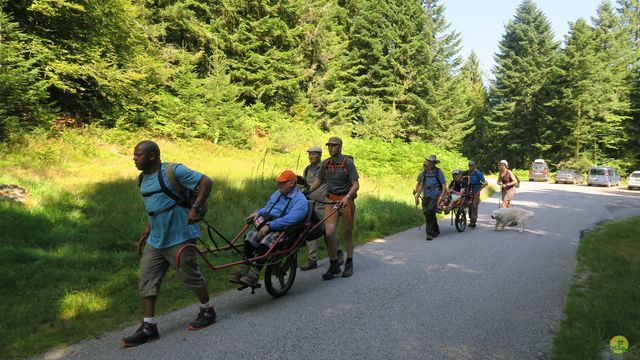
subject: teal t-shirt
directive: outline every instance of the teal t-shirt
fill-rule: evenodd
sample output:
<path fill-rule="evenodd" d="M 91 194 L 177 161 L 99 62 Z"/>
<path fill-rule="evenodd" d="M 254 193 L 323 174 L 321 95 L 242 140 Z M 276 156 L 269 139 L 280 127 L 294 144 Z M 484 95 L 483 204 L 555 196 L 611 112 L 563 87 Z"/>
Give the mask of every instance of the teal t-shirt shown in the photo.
<path fill-rule="evenodd" d="M 180 206 L 176 206 L 171 209 L 152 216 L 147 215 L 150 226 L 150 233 L 147 240 L 147 244 L 157 249 L 161 249 L 177 245 L 191 239 L 200 237 L 200 228 L 198 224 L 187 224 L 187 216 L 190 209 Z M 188 168 L 181 164 L 174 165 L 174 174 L 182 186 L 192 190 L 196 188 L 202 176 L 202 174 Z M 176 202 L 161 191 L 150 196 L 144 198 L 144 202 L 147 213 L 153 212 L 157 212 L 172 205 Z M 140 186 L 140 192 L 143 194 L 161 190 L 157 172 L 152 174 L 143 174 L 142 180 Z M 167 187 L 175 192 L 166 174 L 165 163 L 163 163 L 160 170 L 162 174 L 164 182 Z"/>

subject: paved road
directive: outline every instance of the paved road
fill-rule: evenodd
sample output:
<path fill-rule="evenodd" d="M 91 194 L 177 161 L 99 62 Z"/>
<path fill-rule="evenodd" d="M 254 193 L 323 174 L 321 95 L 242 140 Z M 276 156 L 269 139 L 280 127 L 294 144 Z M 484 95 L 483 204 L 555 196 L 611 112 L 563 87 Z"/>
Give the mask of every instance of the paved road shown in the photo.
<path fill-rule="evenodd" d="M 531 359 L 546 358 L 563 308 L 563 302 L 575 269 L 575 255 L 581 231 L 601 221 L 640 214 L 640 192 L 579 186 L 522 182 L 514 204 L 537 213 L 524 234 L 511 227 L 501 232 L 494 232 L 490 212 L 497 207 L 497 195 L 481 204 L 478 229 L 458 233 L 447 219 L 440 221 L 441 236 L 430 242 L 424 241 L 424 228 L 416 228 L 358 247 L 355 256 L 355 274 L 352 278 L 321 281 L 320 277 L 327 265 L 325 260 L 319 270 L 299 273 L 291 292 L 281 299 L 273 299 L 262 289 L 252 296 L 248 291 L 230 291 L 214 299 L 219 315 L 219 322 L 199 332 L 189 332 L 185 328 L 195 315 L 195 308 L 191 307 L 160 317 L 160 341 L 129 349 L 119 349 L 118 339 L 133 332 L 135 326 L 45 354 L 40 358 L 55 359 L 434 359 Z"/>

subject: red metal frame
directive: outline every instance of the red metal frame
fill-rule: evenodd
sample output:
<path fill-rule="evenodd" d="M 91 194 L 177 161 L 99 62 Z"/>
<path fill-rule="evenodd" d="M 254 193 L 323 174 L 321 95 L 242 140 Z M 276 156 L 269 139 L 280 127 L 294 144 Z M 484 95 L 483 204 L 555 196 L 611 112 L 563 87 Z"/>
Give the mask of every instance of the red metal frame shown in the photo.
<path fill-rule="evenodd" d="M 218 252 L 231 249 L 236 242 L 248 228 L 250 224 L 245 224 L 238 234 L 233 238 L 230 244 L 218 249 L 207 249 L 206 251 L 202 251 L 194 244 L 185 244 L 179 249 L 176 255 L 176 267 L 180 267 L 180 259 L 182 254 L 187 248 L 192 247 L 203 259 L 209 268 L 213 270 L 218 270 L 242 264 L 245 264 L 269 258 L 288 254 L 298 249 L 301 242 L 305 239 L 308 234 L 322 224 L 339 210 L 339 207 L 334 207 L 332 211 L 316 224 L 311 226 L 313 224 L 305 224 L 302 232 L 296 239 L 288 249 L 276 250 L 276 248 L 284 238 L 287 232 L 283 231 L 273 243 L 269 249 L 265 254 L 248 259 L 241 260 L 219 265 L 212 264 L 204 254 Z"/>

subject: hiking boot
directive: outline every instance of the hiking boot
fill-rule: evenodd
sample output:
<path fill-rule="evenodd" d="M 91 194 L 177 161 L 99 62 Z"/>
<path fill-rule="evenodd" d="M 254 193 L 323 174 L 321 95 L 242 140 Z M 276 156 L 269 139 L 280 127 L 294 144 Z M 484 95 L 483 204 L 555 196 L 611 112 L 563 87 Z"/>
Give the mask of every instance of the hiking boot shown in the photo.
<path fill-rule="evenodd" d="M 338 265 L 337 260 L 330 260 L 330 265 L 327 271 L 327 272 L 322 275 L 322 279 L 326 280 L 333 279 L 335 275 L 340 275 L 342 271 L 341 270 L 340 265 Z"/>
<path fill-rule="evenodd" d="M 248 264 L 241 264 L 238 270 L 234 273 L 229 276 L 229 281 L 235 282 L 239 282 L 241 277 L 245 276 L 250 269 L 250 265 Z"/>
<path fill-rule="evenodd" d="M 143 322 L 133 335 L 122 338 L 120 342 L 123 347 L 132 347 L 140 345 L 149 342 L 157 340 L 159 337 L 158 329 L 156 324 L 152 324 L 147 322 Z"/>
<path fill-rule="evenodd" d="M 345 265 L 344 269 L 342 273 L 342 277 L 349 277 L 353 275 L 353 262 L 351 261 L 347 261 L 345 264 Z"/>
<path fill-rule="evenodd" d="M 344 263 L 344 252 L 341 250 L 340 249 L 337 253 L 338 259 L 338 265 L 343 265 Z"/>
<path fill-rule="evenodd" d="M 308 260 L 306 264 L 299 267 L 301 271 L 306 271 L 318 268 L 317 261 Z"/>
<path fill-rule="evenodd" d="M 257 285 L 259 277 L 259 272 L 256 268 L 251 268 L 246 274 L 239 279 L 240 282 L 248 286 L 253 287 Z"/>
<path fill-rule="evenodd" d="M 468 226 L 471 228 L 475 228 L 476 227 L 476 223 L 475 222 L 471 222 Z"/>
<path fill-rule="evenodd" d="M 189 324 L 188 329 L 191 330 L 199 330 L 213 324 L 216 320 L 218 318 L 212 305 L 211 307 L 207 308 L 200 308 L 199 312 L 196 319 L 191 323 Z"/>
<path fill-rule="evenodd" d="M 427 233 L 426 238 L 427 241 L 431 241 L 433 239 L 433 235 L 431 233 Z"/>

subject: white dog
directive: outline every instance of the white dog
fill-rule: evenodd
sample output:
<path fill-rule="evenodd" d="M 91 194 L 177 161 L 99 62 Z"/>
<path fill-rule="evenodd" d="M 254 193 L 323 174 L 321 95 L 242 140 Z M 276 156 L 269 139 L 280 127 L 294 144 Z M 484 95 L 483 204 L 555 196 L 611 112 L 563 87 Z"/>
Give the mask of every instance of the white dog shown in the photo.
<path fill-rule="evenodd" d="M 525 220 L 533 219 L 534 212 L 520 208 L 512 207 L 507 208 L 499 208 L 492 211 L 491 218 L 496 220 L 495 230 L 498 230 L 499 226 L 501 231 L 506 226 L 513 226 L 520 225 L 521 227 L 520 232 L 524 232 L 525 226 Z"/>

